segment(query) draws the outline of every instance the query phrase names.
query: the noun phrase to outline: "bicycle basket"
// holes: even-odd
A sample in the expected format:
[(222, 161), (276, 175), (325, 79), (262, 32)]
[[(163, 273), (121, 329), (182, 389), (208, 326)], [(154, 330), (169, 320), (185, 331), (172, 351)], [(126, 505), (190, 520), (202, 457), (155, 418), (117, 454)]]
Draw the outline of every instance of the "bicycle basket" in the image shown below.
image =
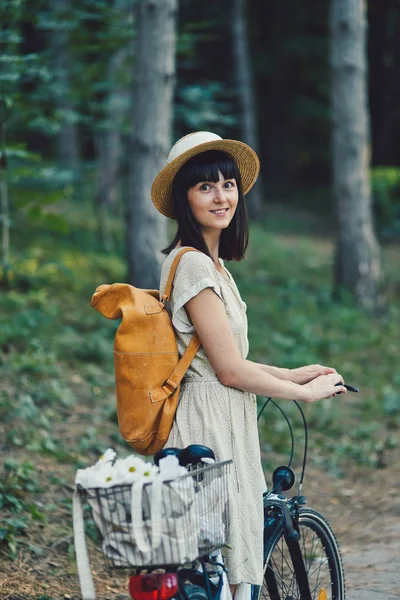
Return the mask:
[(229, 508), (228, 479), (232, 460), (211, 465), (201, 466), (185, 475), (170, 481), (162, 481), (159, 477), (150, 482), (136, 482), (132, 485), (118, 485), (107, 488), (78, 489), (81, 499), (89, 505), (93, 519), (102, 537), (102, 551), (114, 567), (139, 566), (151, 566), (185, 564), (224, 546), (228, 539)]

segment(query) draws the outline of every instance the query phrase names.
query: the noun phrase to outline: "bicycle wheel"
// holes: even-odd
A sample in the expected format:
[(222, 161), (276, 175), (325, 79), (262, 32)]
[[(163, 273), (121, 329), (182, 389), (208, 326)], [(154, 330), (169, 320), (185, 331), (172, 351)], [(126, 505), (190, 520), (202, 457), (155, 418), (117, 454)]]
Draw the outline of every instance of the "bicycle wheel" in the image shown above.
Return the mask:
[[(338, 544), (331, 528), (326, 519), (312, 509), (302, 508), (299, 514), (299, 530), (300, 534), (299, 547), (302, 555), (309, 584), (312, 600), (345, 600), (345, 584), (343, 567)], [(265, 600), (302, 600), (299, 588), (299, 582), (296, 577), (296, 559), (292, 560), (281, 527), (273, 537), (273, 539), (267, 541), (266, 556), (266, 565), (263, 585), (260, 592), (260, 599)]]

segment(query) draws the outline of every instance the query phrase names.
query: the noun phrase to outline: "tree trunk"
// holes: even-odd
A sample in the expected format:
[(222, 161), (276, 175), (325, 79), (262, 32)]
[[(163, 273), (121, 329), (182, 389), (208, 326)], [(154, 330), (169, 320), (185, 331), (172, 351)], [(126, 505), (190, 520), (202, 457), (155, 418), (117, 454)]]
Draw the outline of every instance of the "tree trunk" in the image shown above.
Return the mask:
[[(257, 115), (249, 47), (248, 42), (245, 12), (246, 0), (234, 0), (233, 5), (233, 11), (232, 26), (237, 92), (240, 107), (241, 125), (241, 139), (258, 153)], [(247, 200), (247, 206), (250, 217), (256, 219), (260, 218), (262, 214), (262, 190), (261, 181), (259, 177), (256, 187), (250, 193)]]
[(128, 94), (129, 92), (127, 83), (121, 83), (121, 70), (126, 62), (128, 48), (121, 48), (110, 58), (109, 73), (109, 79), (111, 86), (108, 100), (107, 111), (107, 129), (106, 133), (107, 143), (107, 168), (108, 174), (107, 197), (107, 204), (116, 206), (119, 196), (119, 184), (121, 173), (121, 161), (123, 154), (123, 149), (122, 134), (128, 106)]
[(124, 151), (123, 130), (129, 104), (127, 83), (121, 83), (121, 72), (127, 57), (127, 48), (121, 48), (110, 58), (108, 80), (109, 90), (104, 101), (106, 114), (103, 127), (95, 133), (95, 144), (97, 160), (97, 192), (95, 198), (95, 205), (99, 228), (100, 239), (106, 250), (110, 252), (114, 251), (114, 242), (111, 229), (110, 212), (116, 212), (119, 199), (122, 194), (120, 187), (124, 169), (123, 164)]
[[(121, 195), (121, 182), (123, 170), (124, 147), (123, 133), (126, 122), (131, 101), (131, 78), (126, 76), (126, 67), (132, 55), (132, 44), (129, 40), (125, 45), (120, 47), (111, 55), (108, 65), (106, 97), (104, 101), (105, 109), (104, 122), (99, 134), (100, 138), (97, 145), (98, 165), (98, 192), (99, 202), (107, 208), (116, 206)], [(115, 8), (132, 27), (133, 19), (130, 0), (115, 0)]]
[(71, 70), (71, 60), (68, 43), (68, 29), (65, 28), (65, 22), (68, 18), (70, 8), (70, 0), (53, 0), (52, 5), (52, 9), (55, 15), (57, 26), (53, 31), (52, 40), (52, 44), (53, 60), (55, 68), (55, 78), (57, 82), (58, 93), (56, 94), (55, 99), (59, 114), (60, 130), (57, 138), (59, 161), (61, 167), (77, 171), (79, 167), (79, 148), (77, 127), (73, 118), (74, 106), (70, 96), (69, 74)]
[(114, 243), (112, 235), (110, 217), (110, 204), (111, 198), (110, 193), (116, 177), (110, 164), (109, 147), (108, 143), (109, 139), (109, 131), (97, 130), (94, 136), (97, 159), (97, 192), (94, 199), (94, 203), (98, 227), (99, 240), (107, 252), (112, 252), (114, 249)]
[(3, 102), (0, 102), (0, 203), (1, 211), (0, 215), (1, 219), (2, 243), (1, 257), (2, 275), (6, 282), (8, 278), (8, 274), (10, 253), (10, 229), (9, 204), (7, 174), (6, 140), (6, 117)]
[(137, 16), (136, 20), (137, 36), (133, 106), (134, 115), (130, 165), (130, 176), (127, 231), (127, 250), (130, 281), (137, 286), (147, 288), (158, 288), (162, 255), (160, 250), (167, 245), (166, 219), (156, 210), (151, 201), (151, 186), (155, 177), (164, 165), (169, 148), (172, 117), (172, 106), (175, 76), (175, 23), (177, 7), (177, 0), (136, 0)]
[(336, 251), (335, 280), (336, 290), (339, 294), (344, 287), (353, 293), (359, 305), (366, 308), (373, 308), (378, 305), (381, 279), (379, 248), (373, 231), (369, 177), (369, 119), (367, 103), (366, 26), (366, 8), (364, 0), (331, 0), (331, 29), (332, 107), (333, 129), (332, 145), (333, 155), (333, 189), (337, 214), (338, 232)]

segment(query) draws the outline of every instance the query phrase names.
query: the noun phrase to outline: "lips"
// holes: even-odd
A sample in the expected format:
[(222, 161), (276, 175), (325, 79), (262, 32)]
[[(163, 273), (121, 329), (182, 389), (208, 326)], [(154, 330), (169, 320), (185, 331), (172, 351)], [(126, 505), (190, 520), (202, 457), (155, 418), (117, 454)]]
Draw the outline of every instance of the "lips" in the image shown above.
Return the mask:
[(212, 212), (213, 214), (222, 215), (226, 213), (229, 209), (230, 208), (227, 208), (223, 209), (217, 209), (209, 212)]

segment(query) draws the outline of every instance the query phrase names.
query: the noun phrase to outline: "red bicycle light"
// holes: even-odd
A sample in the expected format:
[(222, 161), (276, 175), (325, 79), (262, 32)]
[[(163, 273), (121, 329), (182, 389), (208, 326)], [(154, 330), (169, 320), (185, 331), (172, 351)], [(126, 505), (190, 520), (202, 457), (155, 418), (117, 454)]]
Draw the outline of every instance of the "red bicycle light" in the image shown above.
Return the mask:
[(161, 580), (161, 585), (159, 589), (159, 600), (169, 600), (175, 596), (178, 591), (178, 579), (176, 574), (169, 573), (171, 574), (165, 574), (160, 576)]
[(129, 584), (129, 593), (134, 600), (169, 600), (177, 594), (178, 590), (178, 580), (176, 574), (171, 573), (163, 574), (158, 573), (156, 574), (140, 575), (130, 577)]

